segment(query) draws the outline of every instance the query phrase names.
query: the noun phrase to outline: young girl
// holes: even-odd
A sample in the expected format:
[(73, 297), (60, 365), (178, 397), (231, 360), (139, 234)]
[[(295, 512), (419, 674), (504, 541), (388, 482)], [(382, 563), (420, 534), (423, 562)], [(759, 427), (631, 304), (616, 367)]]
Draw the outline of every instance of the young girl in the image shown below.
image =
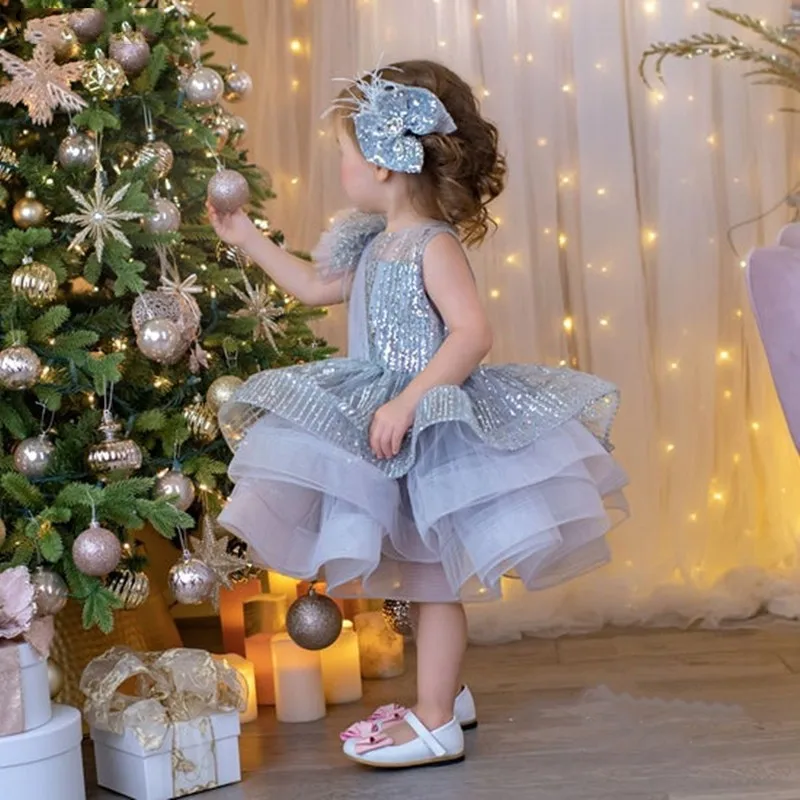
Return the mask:
[(458, 677), (468, 635), (462, 602), (499, 598), (501, 577), (511, 572), (533, 590), (551, 586), (604, 563), (609, 556), (604, 537), (610, 527), (607, 507), (624, 510), (624, 474), (609, 455), (609, 430), (619, 402), (613, 385), (571, 370), (519, 365), (480, 367), (493, 339), (461, 242), (479, 244), (491, 224), (486, 205), (502, 191), (506, 169), (495, 126), (483, 119), (469, 86), (445, 66), (426, 61), (407, 61), (377, 71), (353, 83), (334, 103), (344, 189), (356, 210), (340, 218), (322, 240), (313, 267), (266, 240), (241, 211), (224, 217), (209, 209), (212, 223), (223, 241), (243, 248), (285, 291), (311, 307), (349, 301), (349, 357), (266, 371), (252, 377), (220, 414), (222, 429), (236, 452), (229, 472), (238, 485), (219, 522), (249, 543), (256, 558), (270, 569), (307, 580), (323, 571), (331, 594), (412, 600), (416, 605), (417, 703), (411, 710), (387, 706), (343, 733), (345, 756), (376, 768), (418, 766), (464, 759), (463, 725), (474, 722), (474, 708)]

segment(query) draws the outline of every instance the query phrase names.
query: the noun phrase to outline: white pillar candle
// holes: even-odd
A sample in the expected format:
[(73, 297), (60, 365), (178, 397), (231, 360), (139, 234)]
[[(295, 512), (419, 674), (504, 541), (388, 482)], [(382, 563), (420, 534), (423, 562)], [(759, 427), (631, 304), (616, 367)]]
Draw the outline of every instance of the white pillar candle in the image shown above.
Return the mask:
[(271, 594), (283, 595), (287, 597), (289, 604), (295, 600), (297, 596), (297, 588), (300, 583), (299, 579), (294, 578), (270, 571), (268, 574), (268, 580), (269, 590)]
[(257, 690), (255, 676), (255, 666), (253, 662), (249, 661), (235, 653), (229, 653), (221, 656), (214, 656), (215, 659), (222, 661), (235, 670), (241, 675), (247, 685), (248, 692), (246, 709), (240, 713), (240, 723), (253, 722), (258, 717), (258, 711)]
[(272, 660), (275, 684), (275, 702), (277, 719), (281, 722), (294, 723), (309, 722), (324, 718), (326, 711), (321, 669), (320, 652), (306, 650), (297, 646), (285, 632), (273, 635), (271, 643)]
[(271, 649), (272, 634), (260, 633), (245, 639), (245, 645), (246, 659), (254, 663), (257, 701), (259, 705), (274, 705), (275, 699), (275, 693)]
[(350, 703), (359, 700), (363, 695), (362, 687), (358, 640), (351, 621), (345, 620), (339, 637), (334, 644), (320, 652), (325, 701), (330, 704)]
[(383, 679), (396, 677), (404, 673), (404, 641), (403, 637), (389, 629), (380, 611), (371, 611), (356, 615), (354, 623), (358, 639), (362, 677)]

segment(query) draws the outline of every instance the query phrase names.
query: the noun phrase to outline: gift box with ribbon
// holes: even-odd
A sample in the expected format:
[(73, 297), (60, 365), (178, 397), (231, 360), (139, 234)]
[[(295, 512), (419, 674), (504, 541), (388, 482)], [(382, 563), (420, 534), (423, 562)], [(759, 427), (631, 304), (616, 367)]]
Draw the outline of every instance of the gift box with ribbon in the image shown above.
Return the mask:
[(157, 653), (139, 653), (117, 646), (91, 662), (83, 673), (80, 686), (87, 698), (84, 711), (94, 745), (98, 784), (135, 800), (170, 800), (239, 781), (241, 777), (238, 746), (239, 712), (246, 707), (247, 685), (236, 670), (202, 650), (175, 649)]
[(54, 631), (52, 617), (37, 617), (33, 589), (28, 568), (19, 566), (0, 573), (0, 737), (21, 734), (49, 723), (52, 713), (46, 662)]

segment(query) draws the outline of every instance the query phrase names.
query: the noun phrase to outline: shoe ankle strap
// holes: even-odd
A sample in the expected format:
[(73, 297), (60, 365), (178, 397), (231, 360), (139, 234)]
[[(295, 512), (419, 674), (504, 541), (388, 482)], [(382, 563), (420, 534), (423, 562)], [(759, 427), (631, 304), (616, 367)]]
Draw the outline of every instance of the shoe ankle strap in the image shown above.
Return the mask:
[(437, 758), (443, 756), (448, 752), (412, 711), (408, 711), (405, 717), (405, 721), (414, 731), (420, 739)]

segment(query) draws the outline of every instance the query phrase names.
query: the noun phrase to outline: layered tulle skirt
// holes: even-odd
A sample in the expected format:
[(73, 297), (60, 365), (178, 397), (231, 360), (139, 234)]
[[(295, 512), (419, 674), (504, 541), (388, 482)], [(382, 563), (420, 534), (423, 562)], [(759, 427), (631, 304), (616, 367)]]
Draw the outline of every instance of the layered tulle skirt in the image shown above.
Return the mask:
[(461, 387), (440, 387), (420, 405), (414, 425), (398, 458), (379, 462), (369, 452), (368, 431), (373, 412), (405, 387), (410, 377), (387, 372), (373, 364), (343, 359), (263, 373), (250, 381), (221, 415), (222, 427), (236, 451), (229, 470), (237, 486), (219, 522), (249, 543), (254, 561), (282, 573), (308, 579), (323, 574), (332, 595), (386, 597), (416, 601), (472, 601), (496, 598), (502, 575), (515, 575), (530, 589), (547, 588), (598, 566), (610, 558), (605, 535), (627, 512), (622, 490), (627, 478), (608, 451), (607, 436), (616, 407), (616, 392), (606, 383), (580, 373), (534, 367), (482, 368)]

